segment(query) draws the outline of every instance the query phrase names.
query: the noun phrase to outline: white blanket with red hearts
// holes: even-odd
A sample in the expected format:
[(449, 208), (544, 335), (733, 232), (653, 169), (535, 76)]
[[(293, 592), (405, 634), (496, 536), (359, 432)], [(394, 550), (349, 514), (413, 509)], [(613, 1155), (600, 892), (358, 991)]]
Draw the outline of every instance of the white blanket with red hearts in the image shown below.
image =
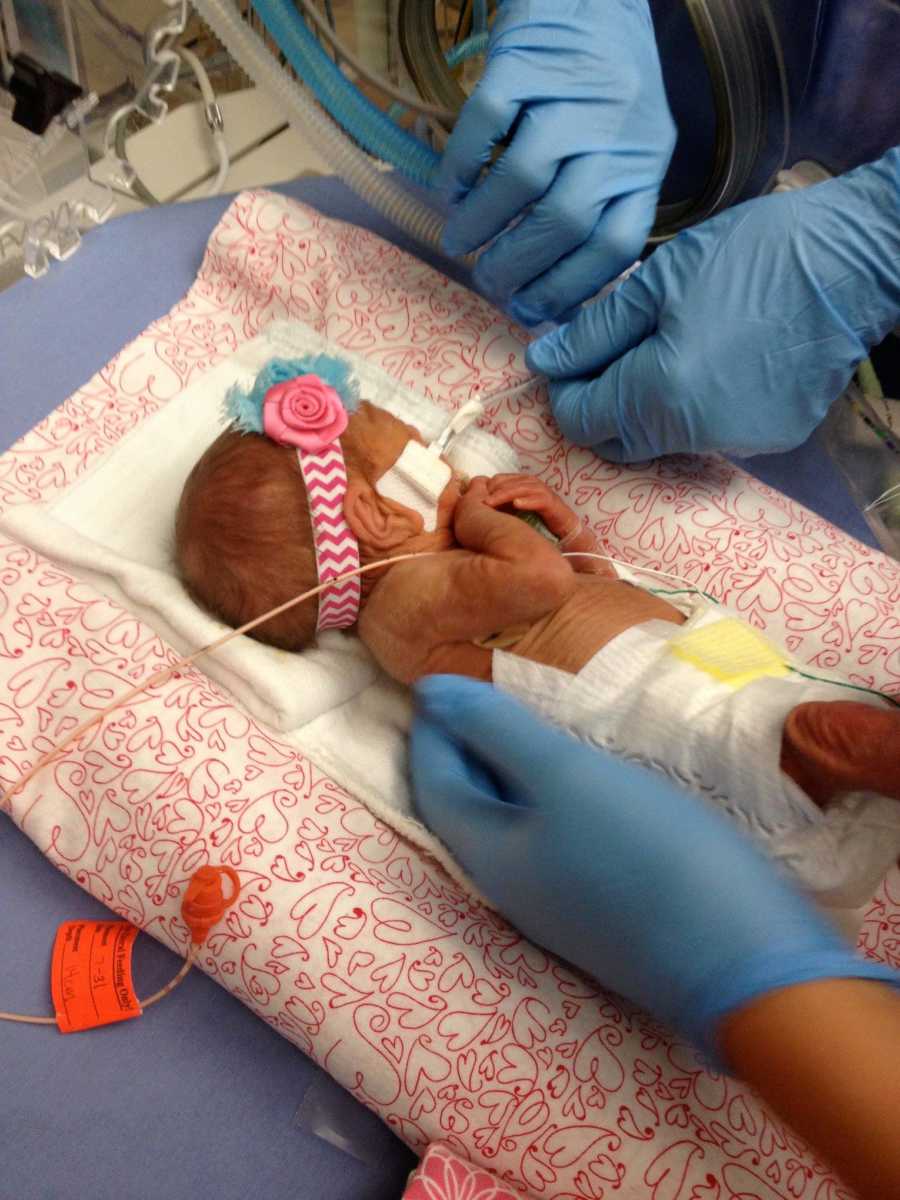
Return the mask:
[[(114, 910), (183, 953), (187, 935), (177, 913), (186, 880), (203, 862), (228, 863), (241, 874), (242, 898), (207, 941), (200, 966), (378, 1112), (415, 1149), (439, 1137), (533, 1197), (715, 1200), (734, 1195), (836, 1200), (839, 1185), (796, 1138), (735, 1081), (709, 1073), (693, 1052), (645, 1016), (554, 962), (463, 891), (434, 860), (383, 823), (291, 741), (246, 711), (223, 685), (196, 668), (133, 701), (28, 784), (13, 800), (11, 817), (56, 865)], [(517, 379), (524, 336), (481, 300), (375, 236), (263, 191), (238, 196), (212, 234), (197, 280), (184, 299), (0, 459), (0, 508), (51, 503), (99, 466), (119, 441), (277, 319), (301, 320), (349, 351), (364, 356), (412, 391), (450, 410), (469, 397), (476, 382), (487, 391)], [(633, 470), (607, 463), (562, 442), (541, 396), (530, 394), (493, 407), (488, 426), (592, 524), (614, 555), (695, 581), (778, 640), (813, 671), (837, 671), (868, 687), (900, 692), (900, 567), (719, 459), (672, 459)], [(5, 533), (0, 538), (0, 778), (4, 789), (79, 722), (174, 656), (156, 628), (32, 546)], [(893, 872), (868, 908), (861, 936), (865, 952), (900, 966), (900, 874)]]

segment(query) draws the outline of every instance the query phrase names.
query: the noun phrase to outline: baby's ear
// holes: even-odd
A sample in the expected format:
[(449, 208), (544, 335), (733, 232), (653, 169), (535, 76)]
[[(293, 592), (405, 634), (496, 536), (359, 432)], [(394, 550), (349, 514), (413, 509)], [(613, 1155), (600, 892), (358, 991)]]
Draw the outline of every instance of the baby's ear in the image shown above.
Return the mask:
[(349, 480), (344, 501), (344, 515), (360, 546), (373, 552), (385, 552), (396, 548), (423, 531), (423, 519), (419, 514), (379, 494), (365, 481), (357, 478)]
[(843, 793), (857, 791), (869, 791), (900, 800), (900, 710), (891, 711), (854, 701), (815, 702), (801, 703), (789, 713), (784, 725), (781, 761), (782, 769), (820, 805)]

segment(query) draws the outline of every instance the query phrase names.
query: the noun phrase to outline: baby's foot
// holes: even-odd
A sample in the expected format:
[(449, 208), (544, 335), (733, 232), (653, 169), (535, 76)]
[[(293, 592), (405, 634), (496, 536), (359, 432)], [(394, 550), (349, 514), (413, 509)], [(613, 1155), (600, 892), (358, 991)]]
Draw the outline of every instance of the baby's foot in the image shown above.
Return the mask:
[(900, 709), (889, 710), (854, 701), (816, 701), (800, 704), (790, 712), (785, 722), (782, 740), (781, 769), (817, 803), (823, 805), (841, 793), (856, 791), (869, 791), (900, 800)]

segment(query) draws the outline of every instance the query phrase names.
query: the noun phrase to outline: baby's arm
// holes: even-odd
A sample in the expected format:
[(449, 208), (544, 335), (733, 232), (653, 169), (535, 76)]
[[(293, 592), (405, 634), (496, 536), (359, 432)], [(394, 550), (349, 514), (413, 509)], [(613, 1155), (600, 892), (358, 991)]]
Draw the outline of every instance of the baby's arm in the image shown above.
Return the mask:
[(513, 625), (533, 622), (560, 607), (578, 585), (570, 565), (546, 539), (518, 518), (495, 510), (488, 502), (487, 479), (474, 479), (456, 507), (453, 532), (463, 548), (397, 565), (375, 587), (360, 617), (359, 634), (385, 670), (405, 684), (427, 674), (450, 671), (489, 680), (491, 653), (472, 644)]

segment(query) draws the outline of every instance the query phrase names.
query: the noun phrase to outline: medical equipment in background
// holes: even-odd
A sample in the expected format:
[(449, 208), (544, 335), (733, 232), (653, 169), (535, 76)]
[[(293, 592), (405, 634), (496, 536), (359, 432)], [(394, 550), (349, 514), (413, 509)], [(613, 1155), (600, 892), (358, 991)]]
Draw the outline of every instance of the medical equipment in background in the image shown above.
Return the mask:
[[(197, 81), (219, 166), (210, 191), (221, 190), (229, 166), (221, 113), (210, 82), (209, 69), (186, 44), (172, 48), (171, 17), (153, 21), (144, 35), (116, 17), (103, 0), (0, 0), (0, 261), (20, 249), (24, 271), (35, 278), (46, 272), (51, 258), (65, 259), (78, 248), (83, 228), (106, 219), (114, 210), (115, 186), (130, 190), (144, 203), (156, 202), (121, 155), (124, 171), (97, 173), (105, 150), (103, 132), (124, 143), (126, 120), (134, 113), (144, 114), (147, 120), (161, 120), (169, 107), (158, 95), (173, 92), (181, 73)], [(83, 48), (94, 34), (93, 58)], [(90, 69), (102, 62), (102, 71)], [(136, 89), (129, 80), (141, 81)]]
[(51, 123), (43, 135), (36, 135), (22, 128), (0, 108), (0, 258), (6, 238), (21, 247), (25, 273), (37, 278), (48, 270), (50, 257), (63, 261), (78, 249), (83, 227), (102, 222), (113, 212), (112, 189), (92, 176), (85, 132), (85, 120), (98, 100), (94, 94), (74, 99)]
[(217, 167), (212, 173), (208, 194), (222, 190), (229, 166), (222, 114), (215, 92), (245, 86), (247, 81), (187, 7), (132, 4), (129, 15), (147, 13), (147, 28), (131, 26), (104, 0), (0, 0), (0, 267), (20, 254), (25, 272), (35, 277), (46, 272), (51, 258), (65, 258), (77, 248), (83, 228), (112, 214), (118, 190), (148, 205), (157, 201), (128, 163), (124, 143), (138, 123), (161, 122), (173, 103), (191, 101), (199, 94)]
[(110, 187), (94, 185), (84, 123), (97, 104), (97, 95), (81, 88), (81, 74), (71, 11), (67, 5), (22, 5), (13, 0), (0, 0), (0, 260), (12, 245), (21, 247), (24, 271), (35, 277), (47, 272), (50, 257), (66, 259), (78, 248), (82, 227), (103, 221), (114, 210)]
[[(840, 402), (833, 404), (818, 434), (841, 472), (862, 515), (883, 548), (900, 561), (900, 400), (885, 394), (878, 371), (883, 369), (891, 391), (900, 396), (900, 332), (899, 328), (861, 364)], [(790, 170), (779, 172), (773, 191), (780, 192), (810, 186), (830, 178), (830, 173), (816, 162), (800, 161)]]
[[(77, 248), (82, 225), (108, 216), (118, 187), (151, 204), (155, 198), (128, 161), (126, 135), (131, 120), (162, 122), (186, 74), (197, 82), (219, 164), (209, 192), (223, 187), (229, 163), (215, 90), (231, 75), (250, 79), (272, 97), (293, 125), (349, 185), (414, 239), (435, 249), (443, 223), (439, 199), (430, 189), (453, 120), (478, 78), (495, 3), (482, 0), (156, 0), (143, 34), (112, 13), (106, 0), (0, 0), (0, 80), (21, 108), (23, 88), (39, 113), (45, 100), (89, 84), (80, 47), (81, 29), (88, 14), (125, 65), (133, 86), (71, 98), (40, 132), (22, 129), (0, 105), (0, 238), (19, 236), (28, 273), (36, 276)], [(900, 60), (900, 5), (877, 0), (650, 0), (668, 95), (680, 136), (662, 194), (652, 240), (661, 240), (742, 199), (762, 193), (795, 174), (836, 174), (877, 157), (900, 140), (896, 63)], [(894, 423), (900, 424), (897, 402), (855, 393), (827, 427), (827, 441), (882, 546), (899, 554), (900, 497)], [(892, 393), (900, 347), (891, 337), (876, 359)], [(60, 178), (82, 180), (83, 195), (54, 204)], [(212, 33), (212, 52), (201, 57), (197, 38)], [(112, 168), (101, 179), (95, 161), (103, 155)], [(64, 172), (55, 164), (62, 145), (67, 150)]]
[[(900, 45), (900, 10), (877, 0), (831, 0), (810, 13), (803, 0), (651, 0), (666, 82), (680, 138), (661, 202), (653, 236), (663, 238), (771, 185), (778, 170), (799, 158), (812, 158), (835, 174), (879, 154), (900, 139), (896, 106), (889, 97)], [(488, 5), (464, 2), (454, 6), (457, 20), (442, 27), (438, 14), (450, 6), (428, 0), (395, 0), (386, 6), (387, 67), (394, 72), (387, 95), (394, 97), (399, 83), (416, 96), (408, 104), (421, 115), (412, 133), (395, 123), (396, 104), (386, 113), (369, 98), (373, 87), (385, 92), (383, 74), (365, 70), (365, 94), (348, 79), (354, 68), (332, 22), (309, 0), (253, 0), (252, 11), (263, 24), (261, 37), (228, 0), (192, 0), (199, 14), (249, 75), (278, 98), (287, 113), (347, 181), (409, 233), (436, 246), (441, 225), (439, 213), (386, 178), (373, 179), (369, 154), (420, 185), (431, 184), (448, 126), (445, 114), (459, 111), (467, 91), (454, 74), (463, 60), (471, 71), (486, 43)], [(375, 11), (379, 4), (356, 4), (355, 11)], [(325, 35), (334, 59), (316, 39)], [(842, 88), (829, 86), (836, 75)]]
[[(116, 181), (141, 196), (142, 189), (124, 153), (125, 119), (133, 112), (152, 122), (162, 121), (184, 64), (199, 82), (221, 166), (213, 186), (220, 185), (227, 169), (221, 120), (191, 45), (181, 52), (194, 9), (218, 41), (218, 58), (229, 58), (277, 101), (291, 122), (356, 190), (415, 238), (435, 247), (442, 224), (439, 209), (404, 185), (400, 176), (428, 189), (453, 119), (478, 77), (494, 4), (483, 0), (195, 0), (158, 0), (142, 46), (143, 79), (133, 65), (138, 32), (113, 13), (105, 0), (0, 0), (0, 75), (9, 88), (19, 58), (43, 53), (46, 69), (58, 71), (68, 55), (70, 79), (82, 83), (78, 35), (87, 13), (130, 63), (134, 93), (108, 119), (102, 148), (117, 161)], [(661, 239), (739, 200), (766, 191), (779, 170), (801, 158), (817, 161), (833, 175), (877, 156), (900, 139), (900, 118), (896, 103), (896, 64), (900, 55), (900, 6), (879, 0), (705, 0), (650, 0), (670, 102), (680, 136), (659, 209), (653, 237)]]
[(165, 95), (173, 90), (183, 66), (193, 73), (203, 98), (205, 119), (213, 142), (219, 167), (207, 194), (215, 195), (222, 189), (229, 166), (229, 157), (224, 135), (224, 120), (207, 72), (197, 55), (189, 47), (175, 44), (175, 40), (186, 30), (187, 8), (183, 0), (179, 5), (153, 22), (148, 31), (145, 42), (145, 53), (148, 69), (141, 86), (135, 97), (119, 107), (110, 118), (105, 131), (104, 147), (107, 154), (114, 156), (117, 166), (112, 180), (130, 190), (145, 203), (155, 205), (159, 202), (142, 181), (128, 160), (125, 145), (125, 123), (132, 113), (137, 112), (153, 122), (161, 121), (169, 110)]

